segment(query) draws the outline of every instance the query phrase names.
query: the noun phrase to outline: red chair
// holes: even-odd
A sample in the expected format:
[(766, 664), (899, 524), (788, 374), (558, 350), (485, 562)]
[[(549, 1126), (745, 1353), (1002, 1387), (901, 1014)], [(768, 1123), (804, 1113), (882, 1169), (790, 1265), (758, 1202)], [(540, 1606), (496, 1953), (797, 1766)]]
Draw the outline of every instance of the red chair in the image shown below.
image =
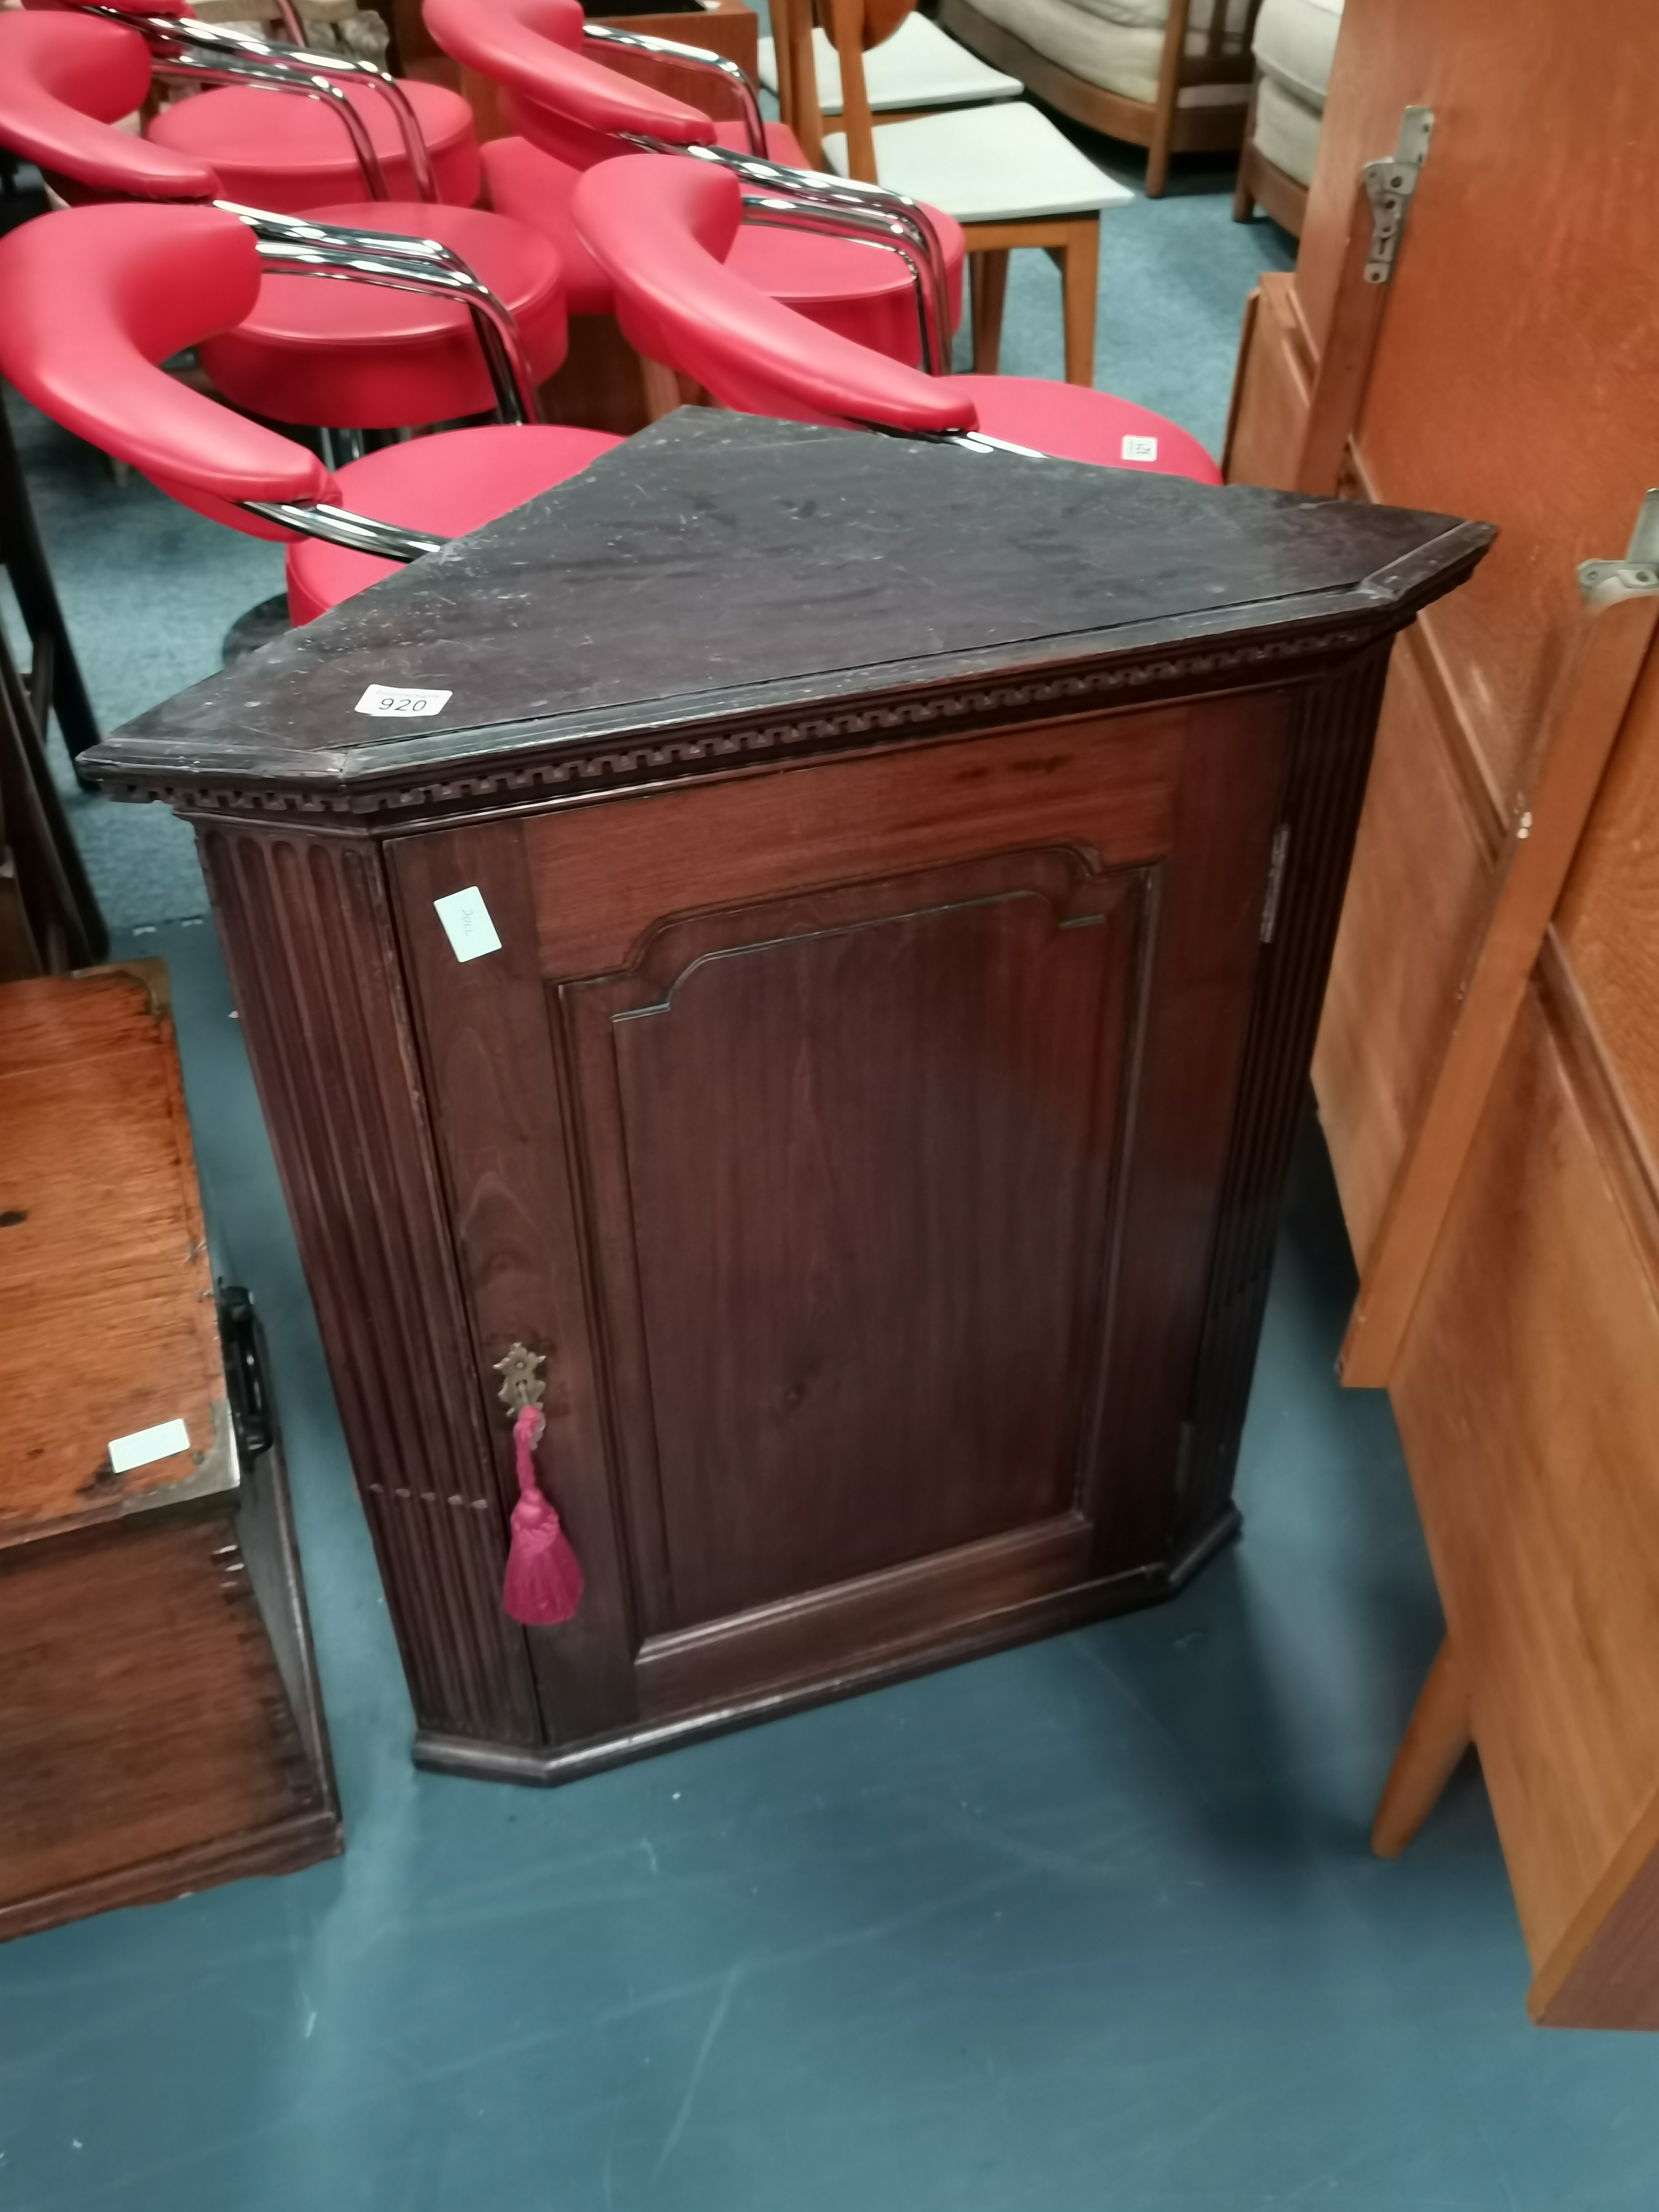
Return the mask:
[[(273, 211), (297, 213), (326, 204), (369, 198), (474, 204), (479, 193), (480, 167), (471, 109), (463, 96), (444, 87), (393, 80), (386, 71), (356, 57), (308, 49), (284, 0), (294, 46), (277, 45), (242, 31), (196, 21), (185, 0), (23, 0), (24, 6), (128, 18), (145, 39), (161, 74), (217, 88), (164, 109), (144, 126), (146, 137), (216, 171), (226, 196)], [(273, 88), (301, 95), (278, 103), (261, 94)]]
[(539, 495), (621, 442), (605, 434), (559, 427), (499, 425), (434, 434), (387, 447), (331, 474), (309, 450), (185, 386), (158, 365), (182, 349), (234, 329), (261, 299), (259, 246), (244, 222), (220, 208), (113, 204), (76, 208), (26, 223), (0, 240), (0, 372), (40, 411), (142, 472), (185, 505), (252, 535), (285, 541), (290, 618), (303, 623), (409, 561)]
[(739, 410), (793, 420), (1014, 446), (1038, 455), (1173, 474), (1217, 485), (1222, 480), (1214, 462), (1193, 437), (1164, 417), (1092, 389), (1034, 379), (973, 375), (927, 375), (816, 325), (748, 283), (737, 268), (735, 248), (754, 204), (734, 173), (715, 165), (641, 155), (608, 163), (583, 178), (574, 198), (574, 217), (585, 242), (611, 280), (621, 326), (641, 352), (694, 378), (725, 404)]
[[(425, 26), (445, 52), (503, 88), (503, 112), (520, 136), (488, 143), (482, 157), (492, 206), (540, 228), (561, 252), (572, 313), (610, 313), (613, 305), (609, 276), (586, 252), (570, 212), (580, 173), (644, 143), (658, 150), (715, 149), (777, 165), (780, 173), (804, 172), (807, 165), (799, 143), (785, 125), (762, 123), (753, 88), (736, 64), (701, 51), (586, 22), (578, 0), (424, 0)], [(756, 229), (739, 241), (735, 266), (750, 283), (823, 325), (904, 362), (919, 358), (916, 317), (908, 276), (891, 260), (829, 234), (787, 240)], [(724, 124), (589, 57), (638, 49), (719, 72), (744, 103), (744, 119)], [(952, 329), (959, 315), (963, 240), (959, 225), (929, 210), (945, 270)], [(898, 196), (854, 185), (842, 204), (855, 209), (860, 199), (898, 204)]]
[[(312, 206), (302, 218), (250, 214), (270, 271), (256, 305), (235, 330), (203, 347), (204, 367), (234, 404), (270, 419), (351, 429), (386, 429), (465, 417), (496, 408), (518, 419), (534, 419), (534, 388), (564, 357), (568, 327), (557, 252), (539, 232), (486, 210), (433, 203), (356, 198), (338, 205)], [(111, 127), (144, 102), (151, 86), (151, 53), (137, 28), (71, 12), (0, 12), (0, 143), (36, 162), (64, 198), (211, 202), (224, 197), (219, 173), (193, 155)], [(241, 95), (286, 115), (325, 106), (261, 88)], [(298, 279), (340, 274), (342, 260), (380, 275), (376, 289)], [(339, 227), (348, 234), (331, 240), (317, 225)], [(180, 104), (192, 108), (216, 96), (205, 94)]]

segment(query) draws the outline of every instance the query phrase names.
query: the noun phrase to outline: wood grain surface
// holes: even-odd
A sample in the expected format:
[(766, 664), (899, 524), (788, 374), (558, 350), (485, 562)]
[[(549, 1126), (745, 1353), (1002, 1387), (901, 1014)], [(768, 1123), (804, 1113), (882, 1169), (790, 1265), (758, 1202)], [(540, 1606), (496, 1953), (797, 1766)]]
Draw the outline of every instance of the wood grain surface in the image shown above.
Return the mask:
[(271, 1856), (297, 1865), (319, 1855), (308, 1828), (338, 1824), (296, 1729), (246, 1576), (229, 1571), (236, 1551), (228, 1520), (220, 1516), (108, 1530), (86, 1544), (33, 1560), (26, 1549), (8, 1554), (0, 1580), (0, 1936), (18, 1932), (53, 1900), (124, 1874), (137, 1895), (169, 1893), (165, 1873), (150, 1887), (155, 1864), (238, 1838), (246, 1848), (263, 1832)]
[(419, 1718), (443, 1718), (502, 1740), (536, 1741), (540, 1722), (521, 1631), (500, 1609), (507, 1502), (488, 1444), (465, 1322), (454, 1287), (447, 1228), (378, 849), (363, 839), (300, 834), (270, 839), (214, 824), (199, 843), (255, 1076), (323, 1334), (333, 1385)]
[[(1498, 967), (1509, 1000), (1537, 952), (1522, 1039), (1503, 1060), (1430, 1276), (1440, 1346), (1420, 1315), (1389, 1377), (1461, 1666), (1534, 1964), (1534, 2016), (1573, 2024), (1646, 2025), (1659, 2018), (1652, 1854), (1659, 1771), (1630, 1700), (1651, 1697), (1659, 1640), (1626, 1596), (1655, 1534), (1651, 1322), (1659, 1278), (1659, 668), (1620, 669), (1596, 743), (1619, 738), (1585, 828), (1583, 789), (1563, 798), (1540, 767), (1563, 726), (1550, 708), (1586, 628), (1577, 565), (1620, 556), (1653, 469), (1645, 364), (1659, 328), (1654, 301), (1628, 296), (1620, 272), (1648, 257), (1656, 217), (1644, 183), (1644, 63), (1659, 60), (1659, 27), (1598, 0), (1568, 17), (1545, 5), (1349, 0), (1295, 278), (1264, 278), (1248, 323), (1229, 439), (1229, 475), (1250, 483), (1291, 482), (1344, 285), (1358, 168), (1393, 145), (1404, 105), (1427, 104), (1437, 117), (1344, 470), (1358, 496), (1468, 504), (1499, 522), (1498, 544), (1472, 591), (1430, 610), (1395, 663), (1314, 1070), (1351, 1237), (1369, 1268), (1386, 1218), (1420, 1249), (1422, 1176), (1396, 1193), (1403, 1166), (1437, 1149), (1430, 1100), (1446, 1105), (1456, 1044)], [(1516, 861), (1540, 836), (1549, 853), (1540, 898), (1516, 900)], [(1360, 1337), (1348, 1375), (1377, 1381), (1389, 1346)], [(1552, 931), (1544, 927), (1567, 857), (1571, 866)], [(1602, 66), (1604, 40), (1616, 40), (1620, 70)], [(1465, 1136), (1480, 1082), (1459, 1108)]]
[(1617, 1084), (1653, 1190), (1659, 1194), (1659, 655), (1651, 655), (1630, 710), (1625, 730), (1577, 860), (1558, 920), (1560, 939)]
[[(0, 1390), (7, 1414), (0, 1466), (0, 1549), (77, 1522), (118, 1515), (193, 1480), (208, 1462), (225, 1401), (210, 1271), (169, 1018), (151, 1000), (165, 977), (115, 970), (11, 984), (0, 990)], [(110, 1441), (176, 1419), (186, 1423), (190, 1449), (118, 1476), (109, 1467)]]
[(1316, 1090), (1351, 1243), (1363, 1270), (1386, 1210), (1393, 1182), (1431, 1085), (1455, 1003), (1455, 988), (1479, 943), (1492, 892), (1484, 847), (1449, 766), (1439, 724), (1414, 652), (1406, 644), (1392, 660), (1374, 760), (1314, 1057)]
[[(549, 1424), (542, 1470), (589, 1573), (577, 1620), (529, 1639), (555, 1762), (581, 1761), (668, 1714), (740, 1707), (887, 1668), (1041, 1606), (1113, 1610), (1131, 1577), (1147, 1592), (1176, 1516), (1169, 1480), (1189, 1396), (1269, 856), (1293, 718), (1270, 696), (1065, 722), (394, 841), (391, 858), (467, 1293), (486, 1359), (517, 1339), (546, 1352)], [(471, 881), (486, 899), (503, 951), (458, 964), (431, 902)], [(1360, 766), (1381, 664), (1365, 660), (1355, 731), (1328, 707), (1306, 720)], [(1292, 894), (1309, 943), (1334, 925), (1334, 885), (1324, 906)], [(1257, 1316), (1266, 1279), (1246, 1265), (1226, 1300)], [(1328, 844), (1316, 812), (1307, 822), (1310, 885)], [(1358, 780), (1328, 836), (1345, 853)], [(1214, 1445), (1218, 1464), (1242, 1409), (1227, 1405)]]
[(1584, 0), (1570, 10), (1510, 0), (1350, 0), (1339, 41), (1296, 281), (1316, 349), (1331, 324), (1353, 185), (1362, 162), (1392, 152), (1406, 105), (1427, 105), (1436, 112), (1434, 135), (1410, 214), (1358, 438), (1379, 497), (1498, 520), (1502, 535), (1477, 580), (1433, 619), (1480, 742), (1506, 796), (1524, 787), (1554, 672), (1577, 613), (1574, 563), (1623, 551), (1641, 494), (1655, 478), (1650, 362), (1659, 343), (1659, 297), (1624, 282), (1624, 272), (1650, 264), (1659, 245), (1659, 205), (1644, 186), (1650, 84), (1659, 63), (1659, 19), (1612, 0)]
[[(1659, 1295), (1611, 1184), (1575, 1085), (1535, 992), (1528, 994), (1399, 1361), (1391, 1391), (1529, 1952), (1536, 1967), (1550, 1960), (1648, 1806), (1659, 1771)], [(1659, 1953), (1648, 1958), (1649, 1988), (1659, 1991)]]
[(1515, 1015), (1534, 968), (1655, 634), (1659, 600), (1642, 593), (1582, 614), (1557, 684), (1535, 785), (1500, 859), (1479, 948), (1459, 977), (1455, 1012), (1429, 1092), (1418, 1115), (1374, 1243), (1367, 1253), (1358, 1296), (1340, 1357), (1341, 1373), (1358, 1384), (1385, 1384), (1503, 1056)]
[[(1165, 1595), (1237, 1528), (1230, 1492), (1285, 1173), (1391, 637), (1482, 556), (1487, 532), (1447, 518), (981, 456), (684, 410), (563, 487), (272, 647), (254, 688), (232, 670), (116, 734), (98, 762), (128, 794), (160, 788), (198, 821), (205, 869), (418, 1715), (417, 1756), (451, 1769), (552, 1780), (663, 1741)], [(574, 1621), (526, 1632), (499, 1607), (511, 1470), (494, 1365), (516, 1340), (545, 1358), (548, 1427), (538, 1464), (588, 1575)], [(444, 685), (444, 712), (414, 729), (358, 717), (364, 681), (392, 666)], [(434, 902), (471, 888), (485, 901), (501, 948), (459, 960)]]

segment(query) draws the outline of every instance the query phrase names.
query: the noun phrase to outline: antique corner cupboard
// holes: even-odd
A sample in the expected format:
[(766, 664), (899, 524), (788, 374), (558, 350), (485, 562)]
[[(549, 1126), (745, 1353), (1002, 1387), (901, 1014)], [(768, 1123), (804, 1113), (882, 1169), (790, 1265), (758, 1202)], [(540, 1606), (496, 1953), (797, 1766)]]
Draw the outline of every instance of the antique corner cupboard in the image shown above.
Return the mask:
[[(1175, 1589), (1237, 1525), (1230, 1498), (1273, 1237), (1393, 633), (1476, 562), (1490, 533), (1451, 520), (684, 410), (560, 489), (131, 725), (94, 757), (118, 796), (164, 798), (194, 823), (416, 1711), (416, 1758), (456, 1771), (551, 1780), (712, 1729), (1144, 1602)], [(513, 1463), (494, 1364), (516, 1342), (546, 1356), (548, 1425), (538, 1465), (587, 1575), (574, 1621), (526, 1632), (499, 1605)], [(459, 958), (434, 902), (473, 891), (499, 949)], [(447, 693), (435, 717), (379, 719), (359, 704), (387, 684)]]

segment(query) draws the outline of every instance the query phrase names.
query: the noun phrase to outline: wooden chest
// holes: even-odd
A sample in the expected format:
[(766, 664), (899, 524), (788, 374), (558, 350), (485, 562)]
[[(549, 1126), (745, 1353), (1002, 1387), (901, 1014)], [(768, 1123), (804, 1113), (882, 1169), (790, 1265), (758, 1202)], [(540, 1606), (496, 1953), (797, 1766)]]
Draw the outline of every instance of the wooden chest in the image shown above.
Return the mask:
[(286, 1872), (338, 1851), (342, 1838), (287, 1501), (246, 1298), (232, 1291), (221, 1301), (238, 1400), (228, 1385), (159, 962), (0, 988), (0, 1939), (113, 1906), (154, 1901), (246, 1874)]
[[(1488, 533), (1446, 520), (685, 411), (550, 495), (118, 733), (94, 764), (118, 794), (165, 797), (194, 820), (410, 1680), (425, 1763), (540, 1780), (1166, 1595), (1223, 1540), (1275, 1224), (1393, 632), (1474, 564)], [(513, 1458), (495, 1367), (516, 1343), (545, 1359), (549, 1425), (538, 1465), (587, 1575), (573, 1622), (521, 1630), (499, 1605)], [(424, 715), (385, 714), (391, 686), (416, 690)]]

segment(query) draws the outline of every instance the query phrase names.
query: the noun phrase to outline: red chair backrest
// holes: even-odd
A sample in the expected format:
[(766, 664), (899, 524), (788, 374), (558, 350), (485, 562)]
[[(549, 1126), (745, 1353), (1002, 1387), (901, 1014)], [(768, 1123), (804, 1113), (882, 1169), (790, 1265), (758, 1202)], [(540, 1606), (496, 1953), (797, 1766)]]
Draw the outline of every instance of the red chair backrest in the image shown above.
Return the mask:
[(593, 59), (594, 47), (584, 48), (580, 0), (425, 0), (422, 14), (427, 30), (447, 54), (503, 88), (503, 112), (514, 131), (571, 167), (583, 170), (617, 155), (620, 135), (632, 132), (681, 146), (714, 143), (716, 130), (709, 116)]
[(300, 445), (243, 417), (164, 373), (158, 364), (185, 348), (234, 326), (248, 314), (258, 293), (261, 265), (253, 236), (234, 216), (209, 207), (160, 207), (126, 204), (74, 208), (27, 222), (0, 240), (0, 373), (40, 411), (147, 476), (184, 503), (257, 536), (289, 536), (234, 507), (239, 500), (313, 501), (334, 498), (333, 482), (319, 460)]
[(736, 175), (709, 162), (642, 155), (613, 160), (581, 179), (574, 200), (574, 220), (585, 242), (612, 280), (621, 326), (640, 352), (696, 380), (722, 403), (736, 410), (786, 419), (835, 424), (877, 422), (903, 430), (939, 431), (974, 428), (977, 419), (970, 396), (951, 379), (933, 378), (827, 330), (757, 289), (725, 264), (742, 219), (742, 194)]
[(38, 165), (66, 198), (102, 195), (177, 201), (211, 199), (220, 188), (212, 169), (112, 125), (142, 106), (150, 88), (149, 52), (140, 33), (113, 22), (45, 8), (0, 12), (0, 145)]

